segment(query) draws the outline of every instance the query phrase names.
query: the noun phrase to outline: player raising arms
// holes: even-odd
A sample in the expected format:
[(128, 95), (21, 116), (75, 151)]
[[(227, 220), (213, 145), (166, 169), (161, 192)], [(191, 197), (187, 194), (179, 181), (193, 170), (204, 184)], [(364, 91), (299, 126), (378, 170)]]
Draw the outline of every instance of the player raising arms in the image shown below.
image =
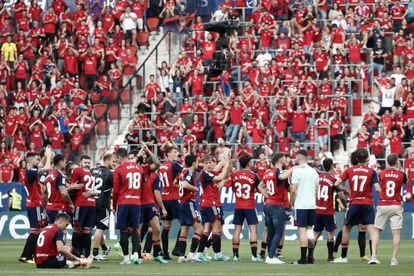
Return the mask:
[(232, 188), (236, 197), (233, 223), (235, 227), (232, 240), (233, 250), (233, 261), (240, 261), (239, 253), (240, 237), (244, 221), (246, 219), (250, 232), (251, 261), (256, 262), (262, 259), (257, 254), (257, 238), (258, 240), (257, 230), (258, 220), (256, 210), (255, 192), (260, 182), (258, 175), (251, 171), (252, 165), (252, 157), (249, 155), (243, 155), (239, 160), (241, 170), (237, 170), (230, 175), (229, 184)]
[[(167, 159), (167, 162), (163, 163), (160, 167), (158, 172), (162, 186), (162, 198), (165, 208), (167, 211), (167, 216), (163, 217), (163, 228), (161, 236), (164, 259), (168, 260), (170, 258), (168, 250), (169, 233), (173, 219), (179, 219), (179, 192), (178, 185), (175, 184), (178, 176), (182, 170), (181, 166), (178, 162), (178, 150), (174, 147), (167, 147), (165, 151)], [(174, 249), (172, 253), (176, 253)], [(177, 237), (179, 237), (179, 232)]]
[(284, 162), (285, 164), (285, 155), (282, 153), (276, 153), (271, 160), (274, 168), (267, 170), (259, 187), (260, 192), (265, 196), (265, 204), (264, 211), (266, 215), (265, 218), (265, 223), (267, 227), (267, 235), (268, 255), (265, 261), (266, 264), (283, 264), (285, 263), (275, 256), (277, 248), (278, 247), (283, 236), (286, 222), (285, 204), (288, 199), (285, 195), (289, 189), (289, 185), (286, 180), (292, 173), (292, 168), (282, 173)]
[[(112, 171), (114, 167), (114, 162), (115, 158), (113, 154), (107, 153), (102, 157), (103, 164), (91, 170), (92, 179), (94, 183), (94, 190), (98, 192), (98, 196), (96, 198), (96, 213), (95, 211), (96, 221), (95, 219), (96, 228), (93, 241), (93, 256), (94, 260), (102, 261), (107, 259), (107, 256), (110, 250), (106, 245), (104, 241), (104, 232), (108, 229), (109, 225), (110, 204), (113, 185), (113, 175)], [(102, 249), (102, 254), (98, 256), (99, 252), (99, 247), (103, 248)]]
[[(379, 178), (381, 185), (382, 192), (377, 210), (373, 232), (371, 237), (372, 241), (372, 253), (371, 260), (367, 263), (372, 264), (380, 264), (376, 257), (380, 233), (384, 229), (387, 222), (390, 221), (393, 239), (393, 245), (391, 261), (391, 265), (394, 266), (398, 265), (397, 257), (400, 241), (400, 234), (403, 224), (403, 213), (401, 193), (402, 191), (402, 185), (407, 183), (407, 178), (405, 174), (399, 170), (400, 166), (397, 154), (392, 154), (387, 157), (388, 168), (384, 170), (379, 174)], [(411, 202), (412, 196), (412, 188), (411, 183), (407, 185), (406, 198), (407, 202)]]
[(219, 261), (228, 261), (229, 257), (224, 255), (221, 251), (221, 237), (223, 221), (223, 212), (221, 208), (220, 196), (219, 194), (220, 190), (223, 185), (220, 182), (227, 179), (232, 168), (232, 163), (230, 160), (230, 149), (224, 148), (221, 156), (222, 160), (217, 165), (211, 155), (204, 155), (202, 158), (203, 165), (204, 167), (199, 177), (200, 183), (203, 190), (200, 200), (202, 222), (204, 223), (204, 229), (196, 257), (196, 261), (206, 261), (208, 260), (203, 253), (207, 243), (209, 235), (212, 231), (212, 246), (215, 253), (214, 260)]
[[(179, 253), (178, 261), (181, 262), (195, 260), (195, 255), (203, 230), (202, 226), (199, 219), (195, 203), (196, 199), (196, 194), (199, 190), (196, 186), (195, 172), (198, 167), (198, 161), (196, 155), (190, 154), (184, 158), (185, 168), (181, 173), (179, 179), (180, 211), (179, 209), (181, 229), (179, 240), (177, 246)], [(186, 242), (190, 226), (194, 226), (194, 232), (188, 256), (188, 258), (185, 257), (186, 247)]]
[(333, 160), (329, 158), (323, 159), (323, 163), (324, 172), (319, 172), (319, 179), (318, 194), (316, 204), (316, 212), (314, 230), (315, 242), (315, 246), (324, 229), (326, 230), (327, 234), (327, 239), (328, 257), (327, 261), (330, 262), (334, 260), (333, 252), (334, 250), (334, 238), (336, 226), (335, 218), (334, 199), (334, 191), (338, 192), (346, 189), (341, 186), (335, 186), (336, 178), (332, 175), (333, 171)]
[(348, 263), (347, 254), (349, 243), (349, 235), (352, 227), (359, 224), (367, 225), (367, 229), (371, 237), (375, 216), (375, 211), (373, 205), (372, 189), (374, 188), (377, 193), (381, 193), (381, 188), (379, 184), (377, 173), (366, 165), (368, 161), (369, 157), (368, 151), (363, 148), (356, 150), (356, 157), (358, 164), (347, 169), (336, 182), (334, 186), (338, 186), (343, 182), (349, 180), (350, 190), (350, 206), (347, 212), (342, 231), (342, 248), (341, 257), (337, 258), (332, 262), (337, 263)]
[[(144, 171), (147, 175), (142, 188), (141, 211), (140, 231), (147, 232), (148, 227), (151, 227), (152, 231), (151, 237), (152, 241), (146, 251), (147, 253), (151, 253), (151, 243), (153, 247), (153, 260), (162, 264), (167, 264), (168, 262), (161, 257), (160, 234), (160, 220), (158, 207), (161, 208), (162, 214), (166, 215), (167, 211), (166, 211), (162, 201), (160, 182), (158, 175), (154, 172), (159, 168), (161, 164), (158, 158), (150, 151), (146, 145), (143, 146), (137, 157), (137, 163), (144, 166)], [(150, 159), (152, 164), (148, 165), (147, 155)], [(145, 230), (141, 230), (144, 226)], [(147, 163), (147, 165), (143, 164)]]
[(35, 251), (37, 239), (41, 228), (47, 224), (47, 219), (45, 214), (44, 205), (47, 201), (47, 191), (45, 194), (46, 188), (41, 183), (39, 178), (42, 173), (50, 169), (51, 159), (51, 147), (46, 147), (44, 158), (40, 162), (38, 154), (32, 153), (28, 153), (26, 157), (27, 167), (23, 172), (23, 182), (28, 193), (27, 202), (27, 212), (30, 225), (30, 233), (27, 239), (22, 253), (19, 259), (22, 262), (32, 263)]
[(75, 209), (66, 187), (66, 177), (63, 172), (66, 166), (66, 161), (63, 155), (58, 154), (54, 156), (53, 161), (54, 169), (50, 171), (48, 175), (45, 180), (45, 185), (47, 189), (48, 197), (47, 209), (48, 221), (49, 224), (54, 224), (57, 214), (64, 212), (71, 212)]
[[(142, 186), (144, 181), (144, 171), (141, 165), (128, 161), (128, 154), (126, 148), (119, 148), (116, 153), (120, 165), (114, 170), (113, 177), (113, 207), (116, 212), (116, 226), (120, 231), (120, 243), (124, 257), (123, 261), (119, 264), (124, 265), (128, 265), (132, 263), (137, 264), (141, 264), (142, 260), (139, 257), (140, 240), (139, 235), (140, 211)], [(130, 234), (131, 235), (132, 251), (132, 258), (129, 257), (128, 242)]]
[(73, 221), (73, 226), (74, 230), (72, 240), (72, 245), (75, 249), (86, 257), (89, 257), (91, 249), (91, 228), (94, 227), (96, 218), (95, 215), (95, 197), (98, 193), (94, 189), (94, 184), (90, 170), (91, 164), (91, 158), (86, 155), (82, 155), (80, 161), (80, 166), (73, 169), (71, 176), (71, 184), (82, 184), (82, 188), (77, 190), (75, 196), (75, 211)]

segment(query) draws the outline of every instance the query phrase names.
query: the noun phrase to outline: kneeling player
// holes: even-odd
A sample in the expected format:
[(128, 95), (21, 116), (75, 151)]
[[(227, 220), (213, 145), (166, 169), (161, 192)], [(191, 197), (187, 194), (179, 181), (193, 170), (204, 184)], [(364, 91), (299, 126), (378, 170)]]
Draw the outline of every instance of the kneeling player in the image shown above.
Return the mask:
[[(196, 187), (195, 176), (195, 172), (198, 166), (197, 157), (192, 154), (186, 156), (184, 160), (186, 168), (181, 173), (179, 180), (179, 192), (180, 198), (179, 217), (181, 226), (181, 230), (178, 245), (179, 256), (178, 260), (179, 262), (195, 260), (195, 255), (203, 230), (202, 226), (198, 217), (197, 209), (195, 204), (196, 198), (196, 193), (200, 190)], [(185, 257), (186, 247), (186, 242), (190, 226), (194, 226), (194, 232), (188, 256), (188, 258)]]
[(316, 213), (314, 230), (315, 242), (315, 247), (318, 239), (321, 235), (323, 230), (325, 229), (327, 233), (327, 239), (328, 257), (327, 261), (330, 262), (334, 260), (333, 252), (334, 246), (334, 238), (336, 226), (334, 204), (333, 206), (334, 191), (338, 191), (341, 189), (346, 190), (340, 186), (334, 186), (336, 179), (332, 176), (333, 163), (332, 159), (327, 158), (323, 160), (323, 165), (325, 172), (319, 172), (319, 178), (318, 195), (316, 203), (317, 206)]
[[(377, 249), (380, 233), (384, 229), (387, 222), (389, 221), (391, 227), (393, 239), (393, 247), (391, 261), (392, 266), (398, 265), (397, 257), (400, 241), (400, 233), (403, 223), (403, 212), (401, 195), (402, 185), (407, 183), (407, 178), (405, 174), (399, 170), (398, 154), (392, 154), (387, 157), (387, 161), (389, 168), (384, 170), (380, 173), (379, 178), (381, 185), (381, 189), (386, 192), (380, 194), (380, 200), (376, 215), (372, 238), (372, 257), (368, 264), (380, 264), (376, 257), (377, 253)], [(407, 202), (411, 202), (411, 184), (407, 185), (406, 198)]]
[(89, 267), (92, 262), (92, 258), (84, 259), (83, 260), (71, 253), (72, 248), (70, 246), (64, 245), (64, 233), (70, 222), (70, 216), (64, 213), (61, 213), (57, 215), (53, 224), (48, 226), (42, 230), (37, 241), (35, 257), (35, 261), (37, 268), (42, 268), (55, 269), (64, 268), (67, 264), (69, 269), (80, 265)]
[(229, 183), (233, 190), (236, 198), (233, 222), (235, 226), (232, 242), (233, 248), (233, 261), (240, 261), (239, 253), (240, 237), (244, 221), (245, 219), (248, 224), (250, 232), (251, 260), (254, 262), (261, 261), (261, 258), (257, 256), (257, 230), (258, 220), (256, 210), (255, 192), (260, 182), (258, 176), (250, 170), (252, 157), (249, 155), (243, 155), (239, 160), (241, 170), (232, 173), (230, 177)]

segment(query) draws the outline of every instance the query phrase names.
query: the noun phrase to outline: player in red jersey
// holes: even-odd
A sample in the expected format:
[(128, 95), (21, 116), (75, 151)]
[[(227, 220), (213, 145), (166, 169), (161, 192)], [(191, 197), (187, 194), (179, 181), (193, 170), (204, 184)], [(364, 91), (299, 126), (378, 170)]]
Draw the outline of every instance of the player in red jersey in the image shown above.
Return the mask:
[(277, 248), (281, 242), (284, 232), (286, 221), (286, 215), (285, 211), (286, 201), (289, 199), (285, 196), (289, 188), (289, 184), (285, 181), (292, 173), (293, 168), (287, 170), (282, 173), (282, 171), (285, 161), (285, 155), (282, 153), (276, 153), (272, 158), (272, 163), (274, 168), (268, 170), (264, 176), (259, 188), (260, 192), (265, 196), (265, 205), (264, 209), (265, 217), (265, 223), (267, 227), (267, 233), (268, 255), (265, 261), (268, 264), (281, 264), (285, 263), (275, 256)]
[(235, 208), (233, 220), (235, 227), (232, 240), (233, 252), (233, 261), (240, 261), (239, 252), (240, 236), (245, 218), (246, 219), (250, 232), (251, 261), (256, 262), (262, 259), (257, 254), (257, 229), (258, 221), (256, 207), (255, 193), (260, 182), (258, 175), (251, 171), (252, 163), (252, 157), (249, 155), (243, 155), (239, 160), (241, 170), (237, 170), (230, 175), (229, 184), (232, 188), (236, 199), (235, 202)]
[(323, 164), (324, 172), (319, 172), (319, 178), (318, 195), (316, 203), (317, 206), (316, 211), (315, 223), (314, 227), (315, 247), (318, 239), (321, 235), (323, 230), (325, 229), (327, 233), (327, 239), (328, 257), (327, 261), (330, 262), (334, 260), (333, 252), (334, 250), (334, 238), (336, 226), (335, 218), (334, 199), (334, 191), (338, 192), (346, 189), (341, 186), (335, 186), (336, 179), (333, 175), (333, 160), (329, 158), (323, 159)]
[[(120, 243), (124, 257), (123, 261), (119, 264), (125, 265), (133, 263), (135, 264), (139, 264), (143, 261), (139, 258), (140, 239), (139, 234), (140, 210), (142, 186), (144, 182), (144, 171), (141, 165), (128, 161), (128, 154), (126, 148), (119, 148), (116, 153), (120, 165), (114, 170), (113, 177), (113, 207), (116, 212), (116, 226), (120, 231)], [(132, 257), (130, 261), (128, 247), (128, 242), (129, 236), (131, 236), (132, 250)]]
[[(158, 175), (154, 172), (159, 168), (161, 164), (158, 158), (150, 151), (146, 145), (143, 145), (137, 156), (137, 164), (143, 164), (146, 175), (144, 183), (142, 187), (140, 231), (142, 238), (146, 232), (147, 236), (144, 250), (147, 254), (151, 252), (151, 246), (153, 246), (153, 260), (166, 265), (168, 262), (164, 260), (161, 253), (160, 238), (160, 228), (159, 207), (161, 210), (164, 217), (167, 212), (162, 202), (160, 182)], [(147, 232), (147, 231), (151, 228), (151, 232)]]
[(221, 237), (223, 221), (223, 212), (221, 206), (219, 191), (223, 185), (222, 181), (228, 178), (228, 176), (232, 168), (232, 163), (230, 160), (231, 152), (229, 148), (224, 148), (220, 157), (221, 159), (217, 165), (211, 155), (204, 155), (202, 158), (204, 168), (200, 174), (199, 178), (201, 187), (203, 191), (200, 198), (200, 204), (202, 221), (204, 225), (204, 229), (196, 256), (196, 261), (207, 261), (207, 259), (203, 252), (206, 247), (209, 235), (212, 231), (212, 245), (214, 253), (215, 253), (214, 260), (219, 261), (228, 261), (229, 257), (224, 255), (221, 251)]
[(72, 246), (79, 252), (84, 252), (85, 257), (89, 257), (91, 249), (91, 235), (90, 231), (95, 225), (95, 197), (97, 193), (94, 189), (94, 182), (90, 171), (91, 165), (91, 158), (86, 155), (82, 155), (80, 161), (80, 166), (73, 169), (70, 182), (73, 184), (82, 184), (82, 188), (77, 190), (74, 197), (75, 210), (73, 222), (73, 226), (74, 230), (72, 240)]
[(27, 239), (22, 253), (18, 261), (33, 263), (33, 256), (35, 252), (36, 242), (41, 228), (47, 225), (47, 219), (44, 204), (47, 203), (47, 196), (46, 189), (40, 181), (41, 173), (49, 170), (51, 162), (51, 148), (47, 147), (45, 151), (45, 156), (41, 163), (38, 155), (34, 153), (28, 153), (26, 157), (27, 167), (25, 171), (23, 171), (23, 182), (28, 194), (26, 206), (27, 206), (27, 213), (30, 225), (30, 233)]
[(341, 257), (337, 258), (332, 262), (337, 263), (348, 263), (347, 254), (349, 243), (349, 234), (353, 226), (357, 225), (360, 223), (367, 226), (367, 229), (371, 236), (372, 231), (375, 218), (375, 211), (373, 205), (372, 189), (375, 188), (376, 193), (381, 193), (381, 188), (378, 180), (377, 173), (366, 165), (369, 160), (369, 152), (365, 149), (356, 149), (356, 158), (358, 161), (358, 165), (348, 168), (335, 183), (335, 186), (339, 186), (343, 182), (349, 180), (350, 192), (350, 206), (347, 212), (342, 231), (342, 248)]
[(400, 165), (397, 154), (392, 154), (387, 157), (388, 168), (382, 171), (379, 175), (379, 179), (381, 184), (381, 188), (383, 192), (380, 196), (380, 200), (377, 209), (374, 228), (371, 239), (372, 239), (372, 254), (371, 259), (367, 264), (376, 264), (380, 263), (377, 259), (377, 250), (380, 234), (381, 231), (385, 229), (385, 225), (389, 220), (393, 238), (393, 245), (391, 261), (392, 266), (398, 265), (397, 257), (400, 241), (400, 234), (403, 224), (402, 191), (402, 187), (405, 183), (407, 189), (405, 194), (407, 203), (412, 201), (412, 186), (409, 182), (407, 186), (407, 177), (400, 169)]
[[(198, 161), (196, 155), (190, 154), (185, 157), (184, 161), (186, 168), (181, 173), (179, 179), (180, 209), (180, 217), (181, 231), (177, 248), (179, 252), (179, 256), (178, 260), (179, 262), (195, 260), (195, 255), (203, 230), (199, 217), (195, 203), (196, 201), (196, 194), (199, 190), (196, 186), (195, 172), (198, 167)], [(194, 230), (194, 234), (193, 235), (189, 253), (187, 258), (185, 257), (187, 238), (190, 226), (193, 226)]]
[[(56, 216), (55, 222), (42, 230), (37, 241), (36, 247), (35, 260), (37, 268), (59, 269), (63, 268), (67, 265), (72, 268), (81, 264), (89, 267), (92, 262), (92, 258), (89, 258), (86, 262), (72, 253), (72, 248), (69, 246), (64, 244), (64, 237), (67, 227), (70, 222), (70, 216), (65, 213), (61, 213)], [(67, 261), (66, 259), (74, 261)]]
[(49, 224), (53, 224), (58, 213), (67, 212), (71, 212), (75, 209), (66, 187), (66, 177), (63, 172), (66, 167), (66, 161), (63, 155), (58, 154), (54, 156), (53, 161), (54, 169), (50, 171), (48, 175), (45, 180), (45, 185), (47, 190), (48, 196), (48, 202), (46, 207), (47, 211), (48, 220)]
[[(171, 227), (172, 221), (175, 219), (179, 219), (179, 192), (177, 179), (182, 169), (181, 165), (177, 161), (179, 160), (178, 155), (178, 150), (174, 147), (167, 147), (165, 151), (166, 155), (167, 162), (163, 163), (160, 167), (158, 172), (162, 186), (162, 197), (165, 208), (167, 211), (167, 216), (163, 217), (163, 228), (161, 236), (163, 252), (166, 260), (170, 259), (168, 248), (169, 231)], [(173, 251), (173, 255), (177, 255), (176, 246)], [(178, 233), (177, 238), (179, 237), (180, 233)]]

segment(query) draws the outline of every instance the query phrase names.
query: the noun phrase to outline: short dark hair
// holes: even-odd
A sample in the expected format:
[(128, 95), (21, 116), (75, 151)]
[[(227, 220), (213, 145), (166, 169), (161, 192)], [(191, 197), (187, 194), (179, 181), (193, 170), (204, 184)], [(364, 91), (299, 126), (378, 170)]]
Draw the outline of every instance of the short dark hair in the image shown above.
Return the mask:
[(356, 150), (352, 152), (350, 156), (350, 162), (352, 166), (356, 166), (358, 163), (357, 156), (357, 152)]
[(26, 157), (27, 159), (30, 158), (37, 156), (38, 156), (38, 154), (34, 152), (30, 152), (28, 153), (27, 153)]
[(246, 168), (252, 159), (252, 157), (250, 155), (246, 154), (242, 156), (239, 159), (239, 163), (241, 168), (244, 169)]
[(80, 159), (81, 161), (86, 159), (87, 160), (91, 160), (91, 157), (87, 155), (82, 155)]
[(165, 151), (166, 155), (167, 155), (172, 151), (175, 149), (176, 151), (177, 148), (173, 146), (170, 146), (166, 148)]
[(121, 158), (126, 158), (128, 155), (128, 153), (126, 149), (121, 147), (122, 148), (120, 148), (116, 151), (116, 155)]
[(55, 217), (55, 221), (57, 221), (61, 219), (62, 219), (66, 220), (70, 222), (71, 220), (70, 216), (66, 213), (64, 212), (62, 213), (57, 214), (56, 219)]
[(387, 156), (387, 163), (391, 166), (395, 166), (397, 164), (398, 160), (399, 159), (398, 154), (391, 154)]
[(323, 163), (323, 167), (326, 172), (330, 171), (332, 168), (333, 164), (333, 160), (329, 158), (325, 158), (322, 163)]
[(65, 160), (64, 156), (60, 154), (58, 154), (54, 156), (53, 161), (54, 166), (57, 166), (60, 162)]
[(369, 154), (367, 150), (368, 149), (362, 148), (358, 149), (357, 150), (357, 159), (359, 164), (364, 163), (366, 162), (369, 157)]
[(186, 156), (184, 160), (184, 162), (186, 166), (187, 167), (191, 167), (197, 160), (197, 159), (196, 155), (192, 154), (190, 154)]
[(299, 150), (296, 154), (297, 155), (301, 155), (307, 158), (308, 156), (308, 154), (306, 150), (302, 149), (303, 150)]
[(285, 154), (283, 153), (275, 153), (272, 158), (272, 164), (275, 165), (281, 158), (285, 157)]

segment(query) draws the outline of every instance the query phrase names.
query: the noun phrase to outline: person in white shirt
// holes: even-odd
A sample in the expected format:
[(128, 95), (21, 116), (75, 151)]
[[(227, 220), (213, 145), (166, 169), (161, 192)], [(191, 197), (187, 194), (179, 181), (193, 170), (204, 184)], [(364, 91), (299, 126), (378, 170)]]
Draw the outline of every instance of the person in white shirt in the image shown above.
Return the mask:
[(401, 71), (401, 67), (397, 66), (398, 67), (395, 67), (394, 73), (390, 76), (391, 80), (393, 77), (395, 80), (395, 85), (398, 86), (401, 84), (402, 79), (406, 78), (406, 77)]
[(127, 7), (125, 13), (121, 15), (120, 20), (122, 22), (122, 26), (123, 30), (125, 33), (127, 38), (131, 38), (131, 34), (132, 36), (132, 41), (136, 41), (136, 37), (137, 21), (137, 15), (133, 12), (132, 12), (130, 7)]
[(217, 22), (224, 21), (228, 19), (228, 11), (227, 11), (225, 6), (221, 6), (220, 9), (215, 12), (212, 17), (212, 21)]
[(306, 150), (299, 150), (296, 155), (296, 159), (298, 166), (293, 169), (291, 184), (292, 182), (291, 191), (291, 204), (294, 208), (295, 212), (295, 220), (298, 227), (300, 245), (301, 257), (298, 261), (294, 262), (294, 264), (305, 264), (314, 262), (313, 253), (315, 242), (312, 227), (315, 221), (316, 198), (319, 182), (319, 176), (315, 169), (311, 167), (307, 164), (307, 159), (308, 155)]
[(396, 87), (391, 87), (391, 83), (389, 82), (387, 82), (385, 86), (380, 86), (380, 90), (382, 94), (382, 98), (381, 105), (380, 109), (378, 113), (378, 116), (382, 116), (385, 112), (387, 110), (391, 111), (391, 109), (394, 105), (396, 91)]
[(265, 47), (262, 47), (261, 50), (261, 52), (257, 55), (256, 60), (258, 62), (258, 66), (263, 68), (266, 63), (270, 64), (272, 57), (270, 53), (269, 53)]
[(337, 19), (334, 19), (331, 23), (331, 24), (335, 24), (336, 26), (340, 27), (345, 31), (349, 30), (348, 29), (348, 24), (346, 20), (344, 19), (342, 14), (338, 14), (336, 18)]

